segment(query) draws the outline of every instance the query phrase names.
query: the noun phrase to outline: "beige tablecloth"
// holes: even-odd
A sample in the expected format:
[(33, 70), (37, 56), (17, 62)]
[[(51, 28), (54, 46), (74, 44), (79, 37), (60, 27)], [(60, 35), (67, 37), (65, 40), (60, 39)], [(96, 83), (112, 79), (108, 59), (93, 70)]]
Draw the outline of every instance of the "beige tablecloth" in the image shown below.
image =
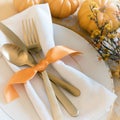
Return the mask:
[[(53, 18), (53, 22), (67, 27), (78, 33), (82, 36), (86, 38), (88, 41), (89, 39), (90, 38), (85, 35), (85, 31), (81, 30), (79, 27), (78, 22), (76, 18), (77, 16), (75, 14), (69, 17), (70, 18), (62, 19), (61, 20), (59, 19)], [(13, 4), (13, 0), (0, 0), (0, 20), (3, 20), (17, 13), (17, 12), (14, 7)], [(114, 80), (115, 92), (118, 96), (118, 97), (115, 103), (113, 110), (112, 115), (110, 119), (111, 120), (120, 120), (120, 80)]]

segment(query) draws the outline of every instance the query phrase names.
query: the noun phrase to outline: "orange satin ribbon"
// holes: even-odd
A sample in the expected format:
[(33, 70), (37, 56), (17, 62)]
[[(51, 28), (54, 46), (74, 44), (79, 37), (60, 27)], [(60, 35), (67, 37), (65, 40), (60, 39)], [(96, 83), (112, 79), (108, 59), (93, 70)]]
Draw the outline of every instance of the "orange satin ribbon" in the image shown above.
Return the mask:
[(45, 58), (36, 65), (33, 67), (27, 68), (19, 71), (15, 73), (9, 81), (6, 87), (5, 88), (5, 97), (7, 101), (8, 102), (9, 102), (15, 99), (19, 96), (15, 89), (14, 89), (13, 85), (15, 84), (19, 84), (23, 83), (23, 84), (27, 82), (29, 80), (33, 78), (38, 71), (40, 72), (44, 71), (49, 64), (54, 62), (66, 56), (66, 55), (73, 54), (78, 54), (81, 52), (75, 51), (73, 50), (63, 46), (56, 46), (52, 48), (48, 51), (48, 52)]

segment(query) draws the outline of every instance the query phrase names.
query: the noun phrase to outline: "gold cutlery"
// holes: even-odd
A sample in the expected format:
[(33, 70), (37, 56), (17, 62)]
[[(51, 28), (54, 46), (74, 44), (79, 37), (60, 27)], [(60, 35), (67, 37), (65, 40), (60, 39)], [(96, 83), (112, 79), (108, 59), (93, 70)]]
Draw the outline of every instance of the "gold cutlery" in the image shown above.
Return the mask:
[[(28, 51), (28, 50), (24, 43), (20, 40), (18, 36), (6, 26), (1, 22), (0, 23), (0, 29), (9, 39), (8, 38), (9, 41), (14, 43), (18, 46), (24, 50)], [(75, 96), (79, 96), (80, 94), (80, 90), (74, 86), (67, 82), (60, 79), (59, 79), (52, 74), (49, 74), (50, 79), (55, 83), (61, 86)]]
[[(10, 40), (21, 47), (22, 47), (23, 50), (26, 50), (27, 53), (27, 51), (26, 47), (20, 39), (16, 36), (14, 32), (13, 32), (3, 24), (1, 22), (0, 24), (0, 28)], [(80, 91), (76, 88), (70, 84), (65, 82), (66, 81), (61, 81), (63, 80), (56, 78), (54, 81), (53, 78), (55, 78), (52, 74), (52, 79), (56, 84), (60, 85), (64, 88), (66, 88), (66, 85), (68, 90), (68, 91), (72, 93), (72, 94), (76, 96), (80, 95)], [(61, 98), (61, 103), (66, 106), (69, 106), (65, 103), (67, 102), (63, 102), (63, 98), (61, 96), (56, 94), (58, 98), (58, 95), (60, 100), (60, 96)], [(77, 111), (69, 113), (72, 115), (73, 116), (77, 116), (78, 115), (78, 111)], [(68, 109), (70, 107), (66, 107), (66, 109), (67, 109), (70, 110), (69, 112), (71, 111), (72, 109), (74, 111), (73, 108), (71, 108), (71, 110), (70, 109)], [(72, 90), (75, 92), (70, 91), (71, 89), (72, 86)], [(31, 58), (30, 55), (29, 57)]]
[[(40, 43), (38, 37), (37, 32), (33, 19), (28, 19), (30, 20), (24, 20), (23, 23), (23, 28), (24, 40), (27, 46), (28, 50), (32, 52), (35, 55), (33, 56), (38, 56), (36, 57), (39, 61), (41, 59), (39, 54), (41, 54), (37, 52), (37, 53), (35, 52), (36, 50), (39, 51), (41, 50)], [(48, 99), (49, 97), (50, 94), (53, 94), (54, 91), (55, 91), (57, 97), (61, 102), (68, 112), (73, 116), (77, 116), (79, 112), (78, 111), (75, 107), (70, 101), (54, 84), (50, 85), (49, 80), (49, 78), (48, 81), (44, 80), (49, 83), (46, 83), (45, 84), (46, 87), (46, 84), (48, 84), (51, 86), (47, 86), (52, 89), (51, 92), (53, 89), (55, 90), (51, 93), (49, 92), (51, 91), (45, 90), (49, 93), (47, 93), (48, 95)], [(54, 106), (56, 105), (53, 105), (53, 103), (55, 99), (50, 97), (49, 102), (50, 100), (51, 106)], [(55, 108), (53, 107), (53, 113), (57, 114), (55, 112)], [(45, 70), (45, 73), (47, 77), (48, 78), (47, 72)], [(71, 91), (73, 90), (71, 89), (70, 89)], [(51, 88), (52, 86), (53, 88)], [(47, 87), (46, 89), (48, 89)]]

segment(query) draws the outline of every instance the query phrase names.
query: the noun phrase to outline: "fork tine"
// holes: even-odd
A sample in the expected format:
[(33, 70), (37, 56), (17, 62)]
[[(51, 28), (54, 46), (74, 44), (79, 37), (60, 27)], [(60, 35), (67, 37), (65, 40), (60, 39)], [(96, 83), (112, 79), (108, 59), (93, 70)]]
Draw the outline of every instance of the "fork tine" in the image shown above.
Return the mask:
[[(37, 44), (35, 34), (35, 30), (33, 29), (35, 29), (33, 25), (33, 19), (29, 19), (28, 24), (29, 22), (29, 26), (27, 27), (31, 27), (29, 29), (30, 33), (28, 34), (31, 36), (30, 40), (31, 38), (30, 42), (32, 43), (30, 43), (32, 47), (33, 44), (33, 48), (35, 44), (35, 48)], [(32, 35), (30, 35), (30, 34), (31, 34)]]
[(26, 21), (24, 21), (26, 20), (22, 21), (22, 27), (24, 39), (25, 45), (28, 47), (29, 44), (27, 43), (30, 42), (26, 39), (28, 39), (26, 27)]
[[(26, 39), (24, 40), (27, 47), (30, 47), (31, 46), (31, 36), (33, 35), (31, 34), (32, 32), (30, 31), (31, 27), (30, 26), (29, 20), (23, 20), (22, 23), (23, 24), (23, 33), (24, 33), (24, 38)], [(30, 27), (30, 28), (29, 27)], [(28, 29), (29, 28), (29, 29)]]
[(38, 36), (37, 30), (33, 19), (32, 20), (32, 24), (34, 35), (34, 39), (36, 43), (40, 45), (40, 42)]
[(37, 31), (35, 25), (34, 21), (32, 20), (34, 19), (27, 19), (23, 21), (22, 20), (23, 28), (24, 36), (26, 39), (25, 38), (25, 43), (29, 49), (35, 48), (35, 50), (37, 46), (38, 50), (42, 49), (41, 48), (39, 40)]

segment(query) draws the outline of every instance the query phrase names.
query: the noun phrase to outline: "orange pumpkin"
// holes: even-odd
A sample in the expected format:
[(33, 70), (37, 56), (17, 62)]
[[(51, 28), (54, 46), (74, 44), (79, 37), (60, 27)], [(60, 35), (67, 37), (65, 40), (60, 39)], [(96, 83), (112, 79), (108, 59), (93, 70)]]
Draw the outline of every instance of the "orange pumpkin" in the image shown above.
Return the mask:
[(13, 3), (14, 1), (14, 5), (17, 11), (19, 12), (33, 5), (38, 4), (43, 2), (43, 0), (14, 0)]
[[(79, 25), (90, 33), (91, 33), (95, 30), (97, 29), (99, 23), (99, 26), (101, 26), (105, 24), (106, 22), (110, 22), (112, 26), (113, 29), (117, 29), (120, 25), (120, 21), (118, 17), (119, 15), (120, 17), (120, 8), (119, 10), (116, 4), (115, 0), (114, 1), (112, 0), (85, 0), (82, 4), (78, 12), (78, 15)], [(97, 17), (96, 16), (97, 20), (97, 22), (96, 24), (96, 20), (93, 20), (96, 15)]]
[(49, 5), (51, 12), (52, 16), (55, 17), (59, 18), (63, 18), (67, 17), (72, 14), (76, 11), (79, 5), (79, 0), (45, 0), (45, 3), (46, 1)]

